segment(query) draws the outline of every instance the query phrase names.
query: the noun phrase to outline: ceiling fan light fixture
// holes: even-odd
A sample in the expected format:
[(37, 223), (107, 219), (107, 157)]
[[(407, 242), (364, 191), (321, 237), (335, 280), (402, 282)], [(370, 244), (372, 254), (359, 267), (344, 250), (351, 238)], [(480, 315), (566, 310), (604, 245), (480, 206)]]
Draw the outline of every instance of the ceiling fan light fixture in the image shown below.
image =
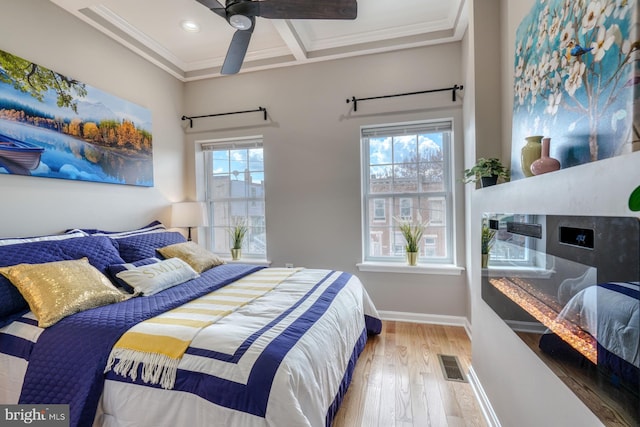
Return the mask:
[(228, 21), (231, 26), (238, 30), (249, 30), (252, 26), (252, 21), (249, 17), (240, 14), (236, 14), (229, 17)]
[(180, 23), (181, 28), (186, 32), (195, 33), (200, 31), (200, 27), (196, 22), (189, 20), (185, 20)]

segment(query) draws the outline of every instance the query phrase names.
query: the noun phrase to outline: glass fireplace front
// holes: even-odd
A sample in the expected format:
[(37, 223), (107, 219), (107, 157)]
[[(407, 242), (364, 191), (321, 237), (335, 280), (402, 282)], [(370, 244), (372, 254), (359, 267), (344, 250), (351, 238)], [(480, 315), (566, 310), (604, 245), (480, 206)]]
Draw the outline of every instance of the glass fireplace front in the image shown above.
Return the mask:
[(488, 262), (482, 273), (482, 298), (578, 397), (607, 425), (640, 426), (640, 324), (639, 303), (640, 259), (640, 219), (632, 217), (602, 217), (485, 213), (482, 220), (488, 232), (482, 234), (490, 238)]

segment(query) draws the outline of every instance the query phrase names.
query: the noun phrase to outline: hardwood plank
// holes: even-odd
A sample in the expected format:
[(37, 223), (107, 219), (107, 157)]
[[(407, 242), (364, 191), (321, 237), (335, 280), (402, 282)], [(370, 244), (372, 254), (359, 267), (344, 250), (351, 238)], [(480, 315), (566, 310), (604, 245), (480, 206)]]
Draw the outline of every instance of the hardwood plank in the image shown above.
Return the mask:
[(460, 426), (485, 427), (486, 423), (470, 384), (446, 380), (441, 370), (437, 354), (456, 355), (466, 377), (471, 363), (471, 344), (462, 327), (384, 321), (381, 336), (371, 337), (357, 363), (352, 382), (334, 422), (333, 427), (391, 427)]

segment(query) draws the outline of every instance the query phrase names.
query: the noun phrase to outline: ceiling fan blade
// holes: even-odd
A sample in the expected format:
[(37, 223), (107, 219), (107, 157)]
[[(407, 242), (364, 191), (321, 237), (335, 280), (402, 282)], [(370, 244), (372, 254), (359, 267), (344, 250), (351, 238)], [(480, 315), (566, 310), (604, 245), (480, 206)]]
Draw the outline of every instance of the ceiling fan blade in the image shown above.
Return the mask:
[(325, 19), (329, 20), (338, 19), (355, 19), (357, 16), (357, 0), (324, 0), (320, 1), (300, 0), (263, 0), (258, 2), (260, 9), (259, 16), (272, 19)]
[(197, 0), (198, 2), (217, 14), (222, 17), (226, 19), (226, 12), (225, 7), (216, 0)]
[(221, 70), (221, 74), (225, 75), (232, 74), (236, 74), (240, 69), (247, 51), (252, 34), (254, 26), (253, 24), (249, 30), (237, 30), (234, 34)]

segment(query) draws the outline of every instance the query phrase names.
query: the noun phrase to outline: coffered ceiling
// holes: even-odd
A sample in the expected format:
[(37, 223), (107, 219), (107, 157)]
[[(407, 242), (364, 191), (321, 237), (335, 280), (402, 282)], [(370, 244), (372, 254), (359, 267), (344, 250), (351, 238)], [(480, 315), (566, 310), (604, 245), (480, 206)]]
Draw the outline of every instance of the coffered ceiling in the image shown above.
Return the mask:
[[(240, 73), (258, 70), (395, 50), (461, 40), (467, 25), (467, 14), (464, 0), (358, 0), (358, 18), (344, 21), (314, 20), (281, 20), (257, 18), (256, 26)], [(220, 69), (235, 30), (223, 19), (195, 0), (49, 0), (181, 80), (188, 81), (220, 76)], [(192, 21), (198, 25), (199, 32), (187, 32), (180, 25), (185, 21)]]

